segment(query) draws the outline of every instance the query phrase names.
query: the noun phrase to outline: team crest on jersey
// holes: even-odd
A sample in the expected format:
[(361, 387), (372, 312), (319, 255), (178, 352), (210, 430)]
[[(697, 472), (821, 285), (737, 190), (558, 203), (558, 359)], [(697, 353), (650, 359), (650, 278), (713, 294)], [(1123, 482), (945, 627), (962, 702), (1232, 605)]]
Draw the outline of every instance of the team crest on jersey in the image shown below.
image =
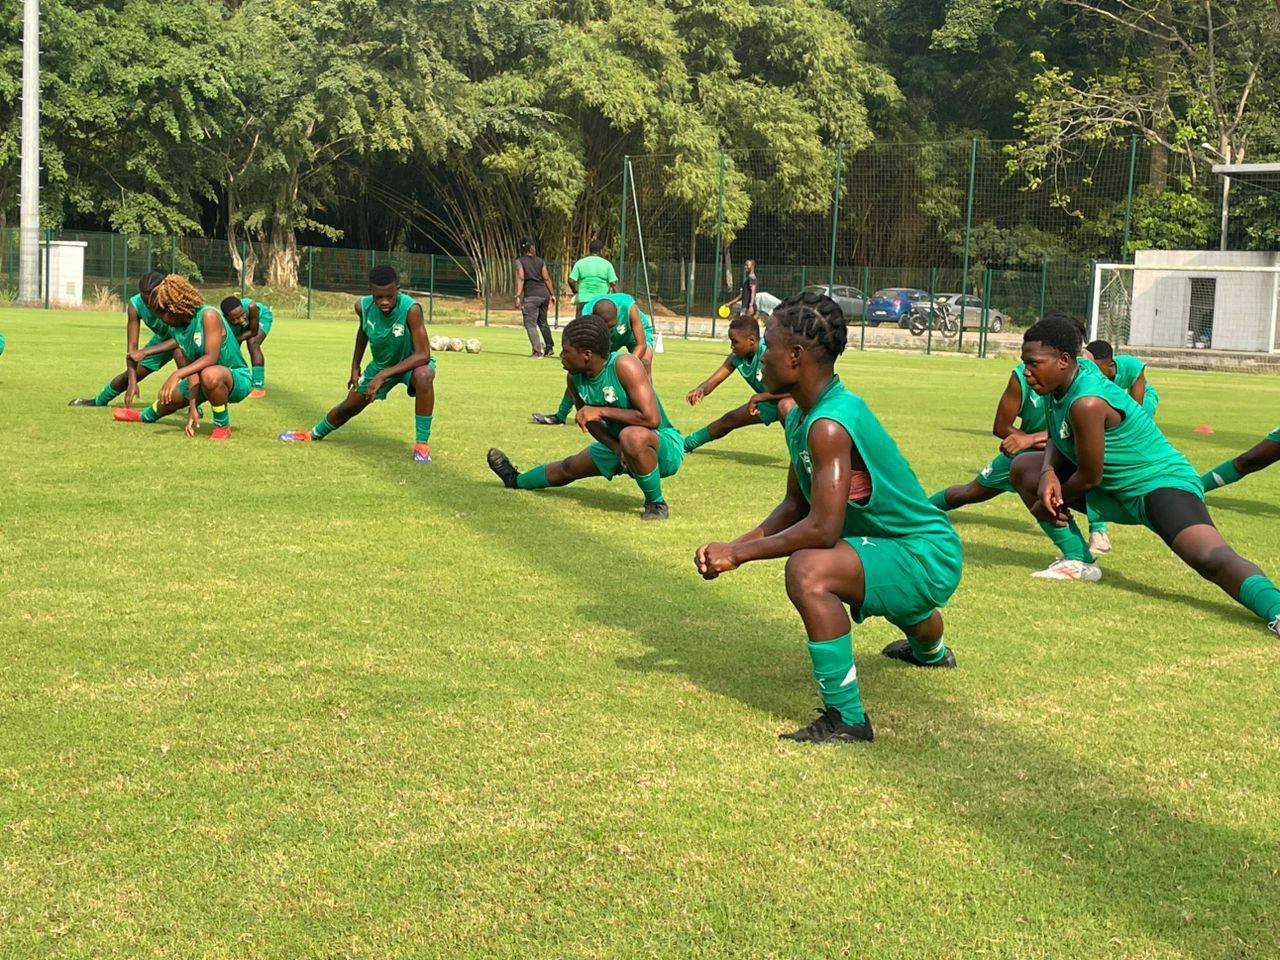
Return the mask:
[(800, 460), (806, 472), (810, 474), (812, 473), (812, 464), (811, 457), (808, 451), (807, 450), (800, 452)]
[(1071, 434), (1068, 422), (1064, 419), (1059, 430), (1059, 437), (1064, 440), (1070, 438)]
[(193, 339), (194, 344), (198, 347), (203, 347), (203, 336), (202, 331), (197, 330), (194, 334)]
[(604, 398), (607, 403), (615, 403), (617, 400), (617, 394), (612, 386), (604, 386), (603, 393)]
[(392, 328), (392, 335), (396, 337), (402, 337), (405, 331), (405, 328), (403, 324), (397, 323)]
[(754, 379), (755, 379), (757, 383), (762, 383), (762, 370), (757, 370), (754, 375)]

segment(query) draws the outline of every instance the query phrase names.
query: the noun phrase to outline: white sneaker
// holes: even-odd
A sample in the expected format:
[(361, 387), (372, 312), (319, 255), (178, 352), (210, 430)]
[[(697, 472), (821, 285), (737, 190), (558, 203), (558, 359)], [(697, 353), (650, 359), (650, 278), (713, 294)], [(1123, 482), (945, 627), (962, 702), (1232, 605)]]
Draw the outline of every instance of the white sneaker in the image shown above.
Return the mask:
[(1280, 616), (1279, 616), (1268, 623), (1268, 628), (1280, 638)]
[(1036, 571), (1030, 575), (1034, 578), (1057, 580), (1070, 580), (1094, 582), (1100, 581), (1102, 577), (1102, 572), (1096, 564), (1091, 564), (1076, 560), (1059, 558), (1042, 571)]
[(1090, 551), (1095, 554), (1105, 554), (1111, 552), (1112, 546), (1108, 536), (1105, 532), (1098, 531), (1090, 533), (1089, 545)]

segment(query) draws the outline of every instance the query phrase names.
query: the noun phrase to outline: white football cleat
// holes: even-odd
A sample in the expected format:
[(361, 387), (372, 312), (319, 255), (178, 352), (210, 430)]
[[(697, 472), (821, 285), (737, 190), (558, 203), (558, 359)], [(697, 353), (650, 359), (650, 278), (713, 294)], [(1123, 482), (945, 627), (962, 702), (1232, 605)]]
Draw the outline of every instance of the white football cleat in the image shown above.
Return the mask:
[(1098, 582), (1102, 577), (1102, 572), (1097, 565), (1076, 560), (1063, 558), (1059, 558), (1043, 570), (1032, 573), (1031, 577), (1041, 579)]
[(1108, 536), (1105, 532), (1098, 531), (1090, 533), (1089, 545), (1090, 551), (1095, 554), (1103, 554), (1111, 552), (1112, 546)]

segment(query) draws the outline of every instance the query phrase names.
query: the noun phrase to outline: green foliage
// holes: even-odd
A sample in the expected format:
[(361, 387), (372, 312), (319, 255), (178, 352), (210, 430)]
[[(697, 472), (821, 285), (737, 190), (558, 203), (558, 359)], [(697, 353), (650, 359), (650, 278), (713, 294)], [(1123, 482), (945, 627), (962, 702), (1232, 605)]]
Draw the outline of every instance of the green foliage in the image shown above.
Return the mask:
[(1206, 247), (1217, 229), (1213, 204), (1201, 194), (1192, 191), (1190, 182), (1184, 178), (1176, 189), (1160, 191), (1144, 186), (1134, 198), (1130, 249), (1196, 249)]

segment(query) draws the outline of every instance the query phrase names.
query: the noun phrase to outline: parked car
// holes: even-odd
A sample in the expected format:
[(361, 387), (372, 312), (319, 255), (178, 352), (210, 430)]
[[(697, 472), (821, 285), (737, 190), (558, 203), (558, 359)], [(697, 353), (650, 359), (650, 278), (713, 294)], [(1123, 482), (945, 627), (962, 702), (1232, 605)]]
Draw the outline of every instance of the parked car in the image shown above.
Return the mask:
[[(982, 324), (982, 303), (980, 297), (953, 293), (941, 293), (934, 296), (932, 312), (928, 297), (914, 305), (914, 314), (910, 327), (913, 334), (921, 335), (928, 329), (932, 313), (933, 328), (948, 337), (956, 335), (960, 329), (963, 307), (963, 324), (965, 329), (981, 330)], [(987, 316), (987, 329), (989, 333), (999, 333), (1008, 319), (1007, 315), (994, 308), (989, 308)]]
[(877, 326), (886, 322), (896, 323), (901, 328), (909, 328), (913, 305), (923, 301), (927, 304), (929, 292), (913, 288), (885, 288), (875, 292), (868, 304), (866, 319), (868, 325)]
[(802, 292), (811, 292), (831, 297), (840, 307), (845, 316), (846, 323), (860, 323), (865, 298), (865, 294), (856, 287), (837, 285), (831, 286), (823, 284), (806, 286)]

